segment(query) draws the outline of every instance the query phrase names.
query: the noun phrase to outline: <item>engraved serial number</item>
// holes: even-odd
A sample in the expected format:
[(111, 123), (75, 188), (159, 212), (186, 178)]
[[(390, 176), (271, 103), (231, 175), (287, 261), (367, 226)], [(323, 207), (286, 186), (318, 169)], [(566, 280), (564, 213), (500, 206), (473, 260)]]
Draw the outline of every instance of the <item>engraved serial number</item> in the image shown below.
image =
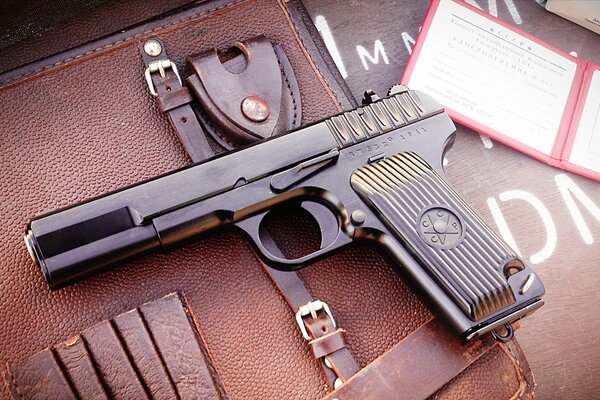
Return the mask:
[(383, 134), (377, 137), (363, 143), (363, 145), (355, 148), (347, 153), (349, 157), (362, 156), (372, 153), (377, 153), (389, 147), (392, 142), (402, 141), (407, 140), (415, 136), (420, 136), (428, 132), (425, 127), (417, 127), (417, 128), (397, 134)]

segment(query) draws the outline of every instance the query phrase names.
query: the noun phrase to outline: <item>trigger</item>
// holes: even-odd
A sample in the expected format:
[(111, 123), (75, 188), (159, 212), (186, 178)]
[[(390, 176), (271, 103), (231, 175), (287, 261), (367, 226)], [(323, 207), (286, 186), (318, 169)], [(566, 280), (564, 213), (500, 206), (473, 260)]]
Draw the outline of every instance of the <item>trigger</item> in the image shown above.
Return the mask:
[(330, 209), (322, 204), (311, 201), (306, 201), (301, 203), (301, 207), (309, 213), (317, 222), (319, 226), (321, 237), (321, 242), (320, 247), (321, 249), (325, 248), (334, 242), (339, 232), (338, 222), (336, 217)]

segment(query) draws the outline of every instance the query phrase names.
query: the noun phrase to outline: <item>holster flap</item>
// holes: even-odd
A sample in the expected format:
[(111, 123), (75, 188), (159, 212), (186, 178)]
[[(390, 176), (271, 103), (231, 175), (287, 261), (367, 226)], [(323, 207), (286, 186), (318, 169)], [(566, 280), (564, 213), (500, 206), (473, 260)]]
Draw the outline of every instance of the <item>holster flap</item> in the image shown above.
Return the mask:
[(194, 74), (188, 78), (188, 83), (202, 107), (200, 118), (209, 133), (226, 149), (230, 149), (279, 134), (298, 127), (301, 121), (301, 103), (298, 86), (293, 71), (283, 50), (280, 46), (273, 44), (263, 35), (232, 45), (240, 51), (220, 53), (215, 49), (187, 58)]

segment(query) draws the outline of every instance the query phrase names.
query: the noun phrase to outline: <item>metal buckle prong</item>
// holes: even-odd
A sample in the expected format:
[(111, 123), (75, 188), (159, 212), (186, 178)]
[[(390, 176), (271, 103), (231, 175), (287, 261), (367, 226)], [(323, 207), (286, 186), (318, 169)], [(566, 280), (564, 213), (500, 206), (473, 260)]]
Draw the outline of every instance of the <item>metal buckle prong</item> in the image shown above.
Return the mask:
[(296, 314), (296, 321), (300, 329), (305, 340), (310, 341), (311, 338), (307, 331), (303, 321), (303, 317), (310, 315), (313, 319), (317, 319), (317, 311), (323, 310), (325, 313), (331, 320), (333, 327), (336, 328), (336, 324), (332, 314), (327, 303), (319, 300), (315, 300), (304, 305), (299, 308)]
[(174, 63), (168, 59), (162, 59), (149, 64), (145, 71), (145, 78), (150, 92), (154, 97), (158, 96), (154, 85), (152, 81), (151, 74), (159, 71), (160, 77), (165, 77), (165, 70), (169, 68), (172, 69), (176, 76), (179, 81), (180, 85), (182, 85), (182, 82), (175, 63)]

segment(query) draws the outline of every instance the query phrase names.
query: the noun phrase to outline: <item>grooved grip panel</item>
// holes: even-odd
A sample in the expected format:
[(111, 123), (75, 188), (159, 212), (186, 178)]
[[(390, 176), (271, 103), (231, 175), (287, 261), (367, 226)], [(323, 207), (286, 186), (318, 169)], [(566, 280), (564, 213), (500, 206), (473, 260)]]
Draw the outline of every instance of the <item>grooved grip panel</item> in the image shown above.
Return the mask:
[(423, 267), (467, 316), (476, 321), (515, 303), (515, 297), (506, 279), (507, 266), (519, 265), (518, 258), (510, 248), (494, 234), (448, 184), (416, 153), (404, 152), (355, 170), (351, 178), (352, 186), (366, 203), (382, 217), (389, 228), (409, 251), (415, 255)]

